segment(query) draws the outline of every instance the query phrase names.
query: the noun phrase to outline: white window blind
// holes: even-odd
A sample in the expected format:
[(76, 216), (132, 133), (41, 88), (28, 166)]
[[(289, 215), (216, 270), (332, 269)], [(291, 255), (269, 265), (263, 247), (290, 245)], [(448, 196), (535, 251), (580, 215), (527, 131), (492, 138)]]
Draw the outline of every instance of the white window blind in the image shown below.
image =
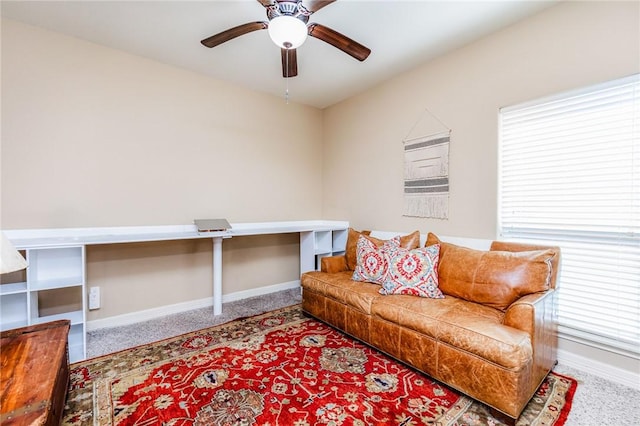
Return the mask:
[(562, 251), (562, 264), (560, 269), (558, 314), (560, 334), (564, 337), (636, 357), (640, 356), (640, 74), (521, 105), (500, 109), (499, 229), (503, 239), (527, 240), (559, 245)]

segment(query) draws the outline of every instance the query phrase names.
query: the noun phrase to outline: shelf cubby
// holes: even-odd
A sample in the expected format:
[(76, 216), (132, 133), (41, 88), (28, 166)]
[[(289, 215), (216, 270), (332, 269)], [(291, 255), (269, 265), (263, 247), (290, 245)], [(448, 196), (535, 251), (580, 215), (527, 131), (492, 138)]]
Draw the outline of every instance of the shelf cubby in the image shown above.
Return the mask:
[(315, 231), (315, 254), (322, 254), (331, 253), (332, 249), (332, 231)]
[(6, 330), (28, 325), (28, 300), (26, 292), (22, 293), (4, 294), (0, 297), (0, 330)]
[(71, 330), (69, 336), (70, 358), (72, 362), (84, 359), (86, 352), (85, 323), (86, 298), (85, 289), (85, 246), (48, 247), (24, 247), (20, 252), (27, 259), (28, 267), (24, 270), (2, 275), (0, 287), (0, 329), (5, 330), (63, 319), (71, 320)]
[(348, 232), (348, 228), (337, 228), (335, 229), (327, 229), (303, 232), (300, 233), (300, 244), (301, 260), (300, 267), (301, 273), (314, 270), (319, 270), (321, 267), (321, 259), (325, 257), (344, 254), (347, 240)]

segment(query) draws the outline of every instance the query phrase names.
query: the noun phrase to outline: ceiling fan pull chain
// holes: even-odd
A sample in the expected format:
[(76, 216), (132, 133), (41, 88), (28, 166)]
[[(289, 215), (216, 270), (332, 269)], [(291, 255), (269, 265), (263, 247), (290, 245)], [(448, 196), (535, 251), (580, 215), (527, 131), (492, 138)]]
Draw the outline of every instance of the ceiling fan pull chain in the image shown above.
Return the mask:
[(285, 98), (286, 104), (289, 104), (289, 88), (288, 79), (285, 79), (286, 81)]
[(285, 80), (286, 82), (285, 99), (287, 106), (289, 103), (289, 59), (290, 53), (289, 48), (291, 46), (290, 43), (288, 48), (285, 43), (285, 47), (287, 48), (286, 52), (286, 56), (285, 60), (286, 64), (286, 75)]
[(288, 82), (288, 78), (287, 81), (286, 85), (287, 85), (285, 92), (285, 99), (287, 106), (289, 103), (289, 93)]

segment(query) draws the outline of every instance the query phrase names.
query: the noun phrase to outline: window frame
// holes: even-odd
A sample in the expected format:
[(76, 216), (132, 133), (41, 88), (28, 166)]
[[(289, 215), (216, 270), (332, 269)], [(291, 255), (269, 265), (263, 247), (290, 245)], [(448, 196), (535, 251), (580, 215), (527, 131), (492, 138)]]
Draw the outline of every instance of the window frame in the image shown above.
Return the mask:
[[(504, 225), (505, 215), (503, 209), (505, 205), (505, 178), (504, 173), (505, 151), (504, 146), (506, 137), (505, 115), (512, 116), (530, 110), (544, 110), (545, 106), (560, 105), (564, 102), (576, 101), (575, 105), (580, 105), (585, 99), (589, 100), (596, 94), (614, 90), (622, 86), (631, 86), (632, 96), (631, 104), (632, 126), (630, 142), (631, 155), (631, 221), (633, 222), (633, 212), (637, 212), (638, 222), (631, 232), (603, 232), (597, 238), (593, 238), (595, 245), (598, 239), (604, 244), (615, 245), (640, 255), (640, 201), (638, 195), (640, 188), (637, 184), (640, 165), (640, 91), (640, 73), (634, 75), (557, 94), (500, 109), (498, 115), (498, 203), (497, 207), (498, 215), (497, 228), (500, 239), (528, 242), (551, 245), (559, 245), (567, 255), (561, 265), (559, 280), (559, 304), (567, 295), (563, 295), (562, 273), (564, 264), (573, 254), (572, 250), (584, 240), (597, 235), (597, 231), (571, 230), (573, 231), (547, 229), (545, 233), (542, 227), (516, 230), (512, 229), (506, 230)], [(640, 360), (640, 330), (635, 330), (635, 340), (626, 343), (618, 340), (612, 335), (604, 336), (593, 330), (586, 330), (563, 317), (562, 311), (563, 307), (559, 305), (559, 335), (565, 339), (635, 358)], [(635, 315), (640, 328), (640, 295), (634, 295), (637, 310), (631, 316)], [(640, 276), (633, 275), (637, 280), (631, 280), (640, 294)], [(542, 132), (546, 137), (548, 130), (543, 128)], [(566, 305), (578, 303), (574, 299)]]

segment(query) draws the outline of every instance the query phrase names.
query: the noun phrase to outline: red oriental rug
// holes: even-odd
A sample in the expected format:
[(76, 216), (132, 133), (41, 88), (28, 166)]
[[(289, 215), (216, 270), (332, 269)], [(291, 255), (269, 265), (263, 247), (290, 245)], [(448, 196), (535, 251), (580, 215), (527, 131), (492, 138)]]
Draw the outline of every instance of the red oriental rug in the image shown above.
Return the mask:
[[(290, 425), (502, 425), (485, 406), (341, 333), (322, 323), (303, 316), (298, 305), (286, 308), (74, 364), (63, 420), (66, 425)], [(518, 420), (519, 425), (561, 425), (565, 422), (576, 386), (576, 380), (551, 373)]]

